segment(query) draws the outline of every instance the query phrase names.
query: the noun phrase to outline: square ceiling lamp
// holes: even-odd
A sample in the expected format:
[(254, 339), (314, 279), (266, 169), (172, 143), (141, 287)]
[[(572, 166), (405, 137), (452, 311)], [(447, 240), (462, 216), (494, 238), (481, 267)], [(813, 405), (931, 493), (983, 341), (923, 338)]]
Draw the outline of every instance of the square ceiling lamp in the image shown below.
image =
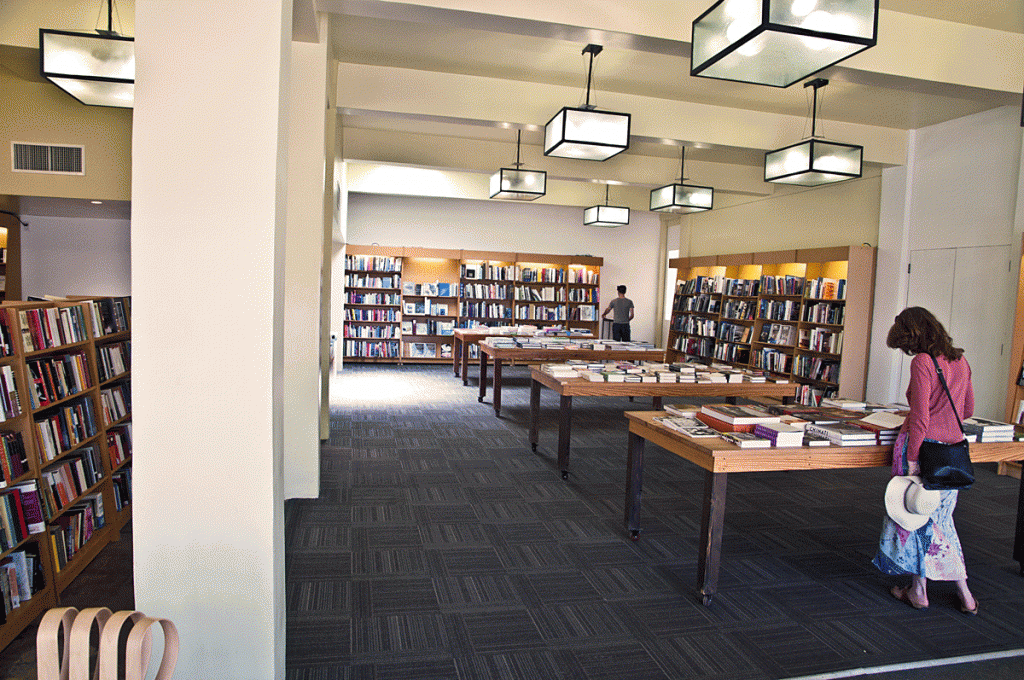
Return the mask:
[(681, 152), (681, 169), (679, 182), (671, 184), (652, 190), (650, 196), (650, 210), (655, 212), (676, 213), (690, 213), (710, 210), (713, 206), (713, 187), (682, 184), (685, 180), (685, 145)]
[(780, 87), (786, 87), (877, 44), (878, 0), (719, 0), (692, 23), (691, 75)]
[(862, 177), (862, 166), (863, 146), (828, 141), (816, 138), (816, 118), (818, 89), (828, 84), (828, 80), (819, 78), (806, 82), (805, 87), (814, 87), (814, 102), (812, 116), (812, 133), (809, 139), (765, 154), (765, 181), (810, 187)]
[(132, 108), (134, 100), (134, 38), (122, 36), (112, 30), (112, 0), (107, 0), (107, 30), (96, 29), (95, 33), (39, 29), (40, 53), (40, 74), (85, 105)]
[(517, 133), (516, 161), (512, 167), (502, 168), (490, 178), (490, 198), (525, 201), (535, 200), (546, 194), (546, 172), (542, 171), (522, 169), (520, 160), (521, 129)]
[(624, 151), (629, 147), (630, 114), (596, 110), (596, 105), (590, 104), (590, 90), (593, 62), (594, 57), (602, 51), (602, 45), (588, 44), (581, 53), (590, 55), (587, 80), (586, 101), (584, 107), (564, 107), (548, 121), (545, 128), (544, 155), (557, 157), (603, 161)]
[(629, 208), (621, 206), (609, 206), (609, 185), (606, 183), (606, 200), (604, 205), (595, 205), (585, 209), (584, 214), (584, 226), (614, 227), (628, 225), (630, 214)]

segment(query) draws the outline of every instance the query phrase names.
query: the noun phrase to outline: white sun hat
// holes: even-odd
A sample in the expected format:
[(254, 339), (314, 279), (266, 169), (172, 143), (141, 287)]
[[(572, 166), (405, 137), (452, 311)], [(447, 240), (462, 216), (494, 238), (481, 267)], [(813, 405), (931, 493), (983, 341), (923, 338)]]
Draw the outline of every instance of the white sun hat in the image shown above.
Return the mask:
[(937, 490), (928, 490), (924, 488), (921, 478), (917, 476), (894, 476), (887, 485), (885, 493), (885, 505), (888, 516), (901, 527), (908, 531), (916, 531), (927, 523), (931, 514), (938, 508), (941, 500), (941, 492)]

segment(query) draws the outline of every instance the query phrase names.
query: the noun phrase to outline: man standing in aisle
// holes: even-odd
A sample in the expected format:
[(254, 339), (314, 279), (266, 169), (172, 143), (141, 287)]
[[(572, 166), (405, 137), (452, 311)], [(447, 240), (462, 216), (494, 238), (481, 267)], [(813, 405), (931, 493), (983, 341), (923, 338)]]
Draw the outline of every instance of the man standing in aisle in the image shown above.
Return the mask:
[(634, 317), (634, 305), (631, 299), (624, 297), (627, 289), (625, 285), (617, 286), (618, 297), (612, 300), (602, 314), (602, 319), (607, 319), (608, 313), (614, 310), (612, 322), (612, 339), (616, 341), (630, 341), (631, 337), (630, 328), (630, 322)]

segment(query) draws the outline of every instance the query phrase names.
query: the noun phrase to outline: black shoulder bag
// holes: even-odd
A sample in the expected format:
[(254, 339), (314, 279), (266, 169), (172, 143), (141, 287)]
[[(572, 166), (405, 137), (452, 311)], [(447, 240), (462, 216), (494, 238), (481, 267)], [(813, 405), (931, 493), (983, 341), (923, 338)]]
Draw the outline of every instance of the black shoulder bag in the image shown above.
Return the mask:
[[(949, 444), (927, 441), (922, 442), (919, 452), (920, 473), (925, 489), (934, 490), (968, 489), (975, 481), (973, 467), (970, 459), (968, 443), (965, 438), (958, 443)], [(942, 371), (933, 355), (931, 357), (940, 381), (963, 433), (963, 426), (952, 399)]]

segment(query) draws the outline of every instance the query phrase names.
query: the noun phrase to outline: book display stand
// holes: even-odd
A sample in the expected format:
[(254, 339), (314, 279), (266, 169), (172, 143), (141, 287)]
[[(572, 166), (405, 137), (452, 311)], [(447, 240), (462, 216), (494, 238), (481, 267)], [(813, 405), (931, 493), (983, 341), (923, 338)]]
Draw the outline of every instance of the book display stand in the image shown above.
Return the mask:
[[(602, 257), (403, 247), (347, 245), (346, 253), (346, 281), (343, 356), (347, 362), (437, 363), (452, 361), (453, 330), (517, 325), (562, 326), (597, 334), (599, 321), (599, 280)], [(477, 346), (471, 346), (472, 359), (477, 357)]]
[(11, 302), (0, 305), (0, 398), (4, 418), (0, 426), (0, 572), (0, 593), (4, 601), (0, 614), (0, 648), (4, 647), (45, 611), (59, 603), (60, 594), (107, 543), (118, 540), (121, 530), (131, 517), (131, 433), (130, 298), (74, 297), (48, 302)]
[(860, 399), (864, 396), (875, 268), (875, 249), (868, 246), (843, 247), (710, 256), (672, 259), (670, 266), (678, 270), (666, 359), (671, 362), (692, 359), (721, 362), (763, 371), (773, 379), (797, 383), (800, 403), (818, 405), (823, 397), (837, 396)]

